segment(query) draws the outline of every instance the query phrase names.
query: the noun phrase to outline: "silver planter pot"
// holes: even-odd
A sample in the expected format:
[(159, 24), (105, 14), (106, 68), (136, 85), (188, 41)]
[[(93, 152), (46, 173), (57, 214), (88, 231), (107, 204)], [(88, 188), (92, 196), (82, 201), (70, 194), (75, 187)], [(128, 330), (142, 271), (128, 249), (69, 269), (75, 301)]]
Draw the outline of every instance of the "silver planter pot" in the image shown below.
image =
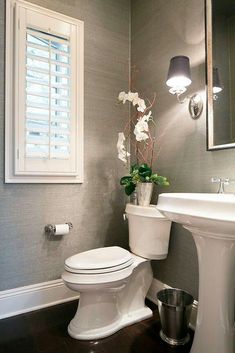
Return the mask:
[(151, 197), (152, 197), (153, 187), (153, 183), (143, 183), (139, 182), (136, 187), (137, 196), (138, 204), (138, 205), (147, 207), (148, 206), (150, 205)]

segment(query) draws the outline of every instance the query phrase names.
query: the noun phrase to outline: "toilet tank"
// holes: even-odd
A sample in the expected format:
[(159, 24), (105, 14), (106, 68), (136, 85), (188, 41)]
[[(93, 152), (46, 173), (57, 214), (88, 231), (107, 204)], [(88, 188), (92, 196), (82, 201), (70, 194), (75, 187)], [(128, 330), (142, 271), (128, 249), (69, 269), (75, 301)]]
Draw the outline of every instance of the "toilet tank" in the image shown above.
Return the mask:
[(131, 252), (142, 257), (149, 259), (156, 259), (160, 260), (166, 258), (168, 253), (168, 249), (171, 225), (171, 222), (158, 211), (155, 205), (151, 205), (147, 207), (145, 207), (128, 203), (126, 206), (126, 213), (128, 221), (129, 233), (129, 244)]

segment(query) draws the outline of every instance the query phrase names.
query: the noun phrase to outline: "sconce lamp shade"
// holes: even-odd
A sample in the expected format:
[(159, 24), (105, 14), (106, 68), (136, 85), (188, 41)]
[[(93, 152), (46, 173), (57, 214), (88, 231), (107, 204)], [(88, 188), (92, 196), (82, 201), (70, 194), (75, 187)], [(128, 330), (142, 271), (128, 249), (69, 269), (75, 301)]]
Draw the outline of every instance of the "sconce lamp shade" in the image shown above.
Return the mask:
[(214, 94), (218, 93), (222, 91), (222, 87), (220, 81), (219, 75), (218, 68), (213, 67), (213, 92)]
[(189, 58), (185, 56), (176, 56), (172, 58), (171, 59), (166, 83), (168, 87), (177, 88), (181, 88), (185, 90), (185, 87), (190, 85), (192, 81), (191, 80), (190, 65)]
[(192, 95), (194, 96), (184, 98), (182, 101), (181, 96), (186, 90), (186, 87), (192, 83), (191, 79), (190, 64), (189, 57), (180, 55), (182, 56), (176, 56), (172, 58), (171, 57), (166, 84), (170, 87), (169, 92), (177, 97), (178, 103), (183, 104), (189, 98), (189, 111), (192, 118), (195, 119), (199, 118), (203, 109), (203, 102), (201, 96), (197, 94)]

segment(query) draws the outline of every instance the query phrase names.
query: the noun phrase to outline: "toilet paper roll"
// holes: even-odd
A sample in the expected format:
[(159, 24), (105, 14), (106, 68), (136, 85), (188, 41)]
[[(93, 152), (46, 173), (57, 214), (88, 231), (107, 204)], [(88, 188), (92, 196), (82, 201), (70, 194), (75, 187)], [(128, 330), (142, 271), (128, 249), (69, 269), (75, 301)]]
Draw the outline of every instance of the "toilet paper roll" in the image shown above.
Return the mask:
[(55, 226), (55, 235), (65, 235), (69, 233), (69, 225), (67, 224), (58, 224), (56, 225)]

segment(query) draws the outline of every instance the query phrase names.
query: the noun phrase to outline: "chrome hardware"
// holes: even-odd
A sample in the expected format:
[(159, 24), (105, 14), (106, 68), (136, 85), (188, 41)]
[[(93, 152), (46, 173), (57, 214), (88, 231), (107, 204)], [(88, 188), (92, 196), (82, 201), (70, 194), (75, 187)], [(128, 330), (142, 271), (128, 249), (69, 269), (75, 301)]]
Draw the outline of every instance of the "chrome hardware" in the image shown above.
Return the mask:
[(195, 120), (199, 118), (202, 112), (203, 108), (203, 101), (200, 95), (198, 94), (194, 94), (194, 95), (190, 97), (189, 104), (189, 110), (191, 118)]
[[(47, 224), (44, 228), (45, 233), (49, 235), (55, 235), (56, 229), (56, 225), (51, 224)], [(66, 222), (68, 223), (64, 223), (67, 224), (69, 226), (69, 230), (71, 230), (73, 228), (73, 224), (70, 222)]]
[(44, 229), (45, 233), (49, 235), (54, 235), (55, 233), (55, 229), (56, 231), (55, 225), (49, 224), (47, 224)]
[(137, 193), (136, 188), (132, 194), (131, 193), (131, 197), (130, 201), (132, 204), (137, 205), (138, 203), (137, 197)]
[(70, 222), (65, 223), (68, 224), (70, 230), (73, 229), (73, 224)]
[(123, 220), (126, 221), (127, 221), (128, 217), (126, 213), (124, 213), (123, 216)]
[(225, 193), (224, 185), (225, 187), (225, 185), (229, 185), (231, 183), (235, 183), (235, 181), (231, 180), (228, 178), (222, 178), (216, 177), (212, 177), (211, 180), (212, 183), (219, 183), (219, 188), (217, 193)]

